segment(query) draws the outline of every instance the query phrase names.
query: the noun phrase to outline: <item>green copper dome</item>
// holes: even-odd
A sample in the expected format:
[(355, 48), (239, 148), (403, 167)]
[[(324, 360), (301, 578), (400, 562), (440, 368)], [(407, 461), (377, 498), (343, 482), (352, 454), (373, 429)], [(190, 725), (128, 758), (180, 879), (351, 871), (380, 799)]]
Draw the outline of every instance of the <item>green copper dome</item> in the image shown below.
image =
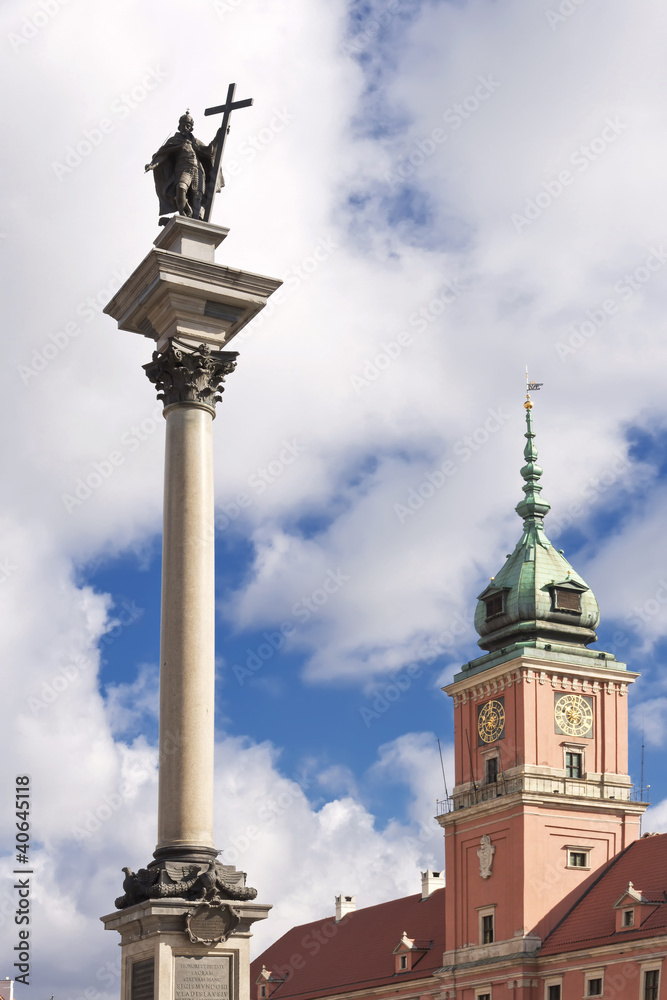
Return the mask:
[(527, 442), (524, 452), (526, 463), (521, 470), (524, 496), (515, 509), (524, 521), (523, 535), (502, 568), (479, 597), (475, 615), (475, 627), (480, 636), (479, 646), (489, 652), (518, 643), (530, 646), (539, 641), (583, 647), (597, 640), (595, 629), (599, 622), (599, 608), (593, 593), (560, 552), (555, 549), (544, 533), (543, 521), (551, 506), (540, 497), (542, 486), (538, 483), (543, 471), (537, 463), (531, 412), (532, 404), (529, 398), (526, 403)]

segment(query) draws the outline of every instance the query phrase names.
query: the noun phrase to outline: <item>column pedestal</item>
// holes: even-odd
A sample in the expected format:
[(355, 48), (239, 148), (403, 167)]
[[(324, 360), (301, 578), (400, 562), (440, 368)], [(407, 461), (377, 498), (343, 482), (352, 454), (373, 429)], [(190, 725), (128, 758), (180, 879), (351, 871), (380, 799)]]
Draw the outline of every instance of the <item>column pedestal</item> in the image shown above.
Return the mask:
[[(250, 1000), (251, 986), (249, 979), (249, 944), (252, 923), (268, 916), (269, 906), (251, 903), (219, 907), (198, 907), (179, 898), (141, 903), (101, 918), (107, 929), (118, 931), (121, 937), (122, 958), (120, 1000), (177, 1000), (184, 995), (192, 1000)], [(224, 940), (213, 940), (218, 936), (233, 925)]]

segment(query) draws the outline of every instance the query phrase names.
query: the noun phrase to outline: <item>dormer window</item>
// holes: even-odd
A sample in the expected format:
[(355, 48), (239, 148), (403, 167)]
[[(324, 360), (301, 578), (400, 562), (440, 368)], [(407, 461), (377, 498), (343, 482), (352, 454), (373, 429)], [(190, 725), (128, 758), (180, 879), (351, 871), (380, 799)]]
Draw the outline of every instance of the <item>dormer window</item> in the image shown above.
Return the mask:
[(432, 945), (432, 941), (419, 941), (408, 937), (405, 930), (399, 942), (393, 951), (395, 958), (395, 972), (398, 973), (411, 971), (425, 952), (429, 950)]
[(588, 589), (584, 584), (570, 578), (569, 572), (565, 579), (559, 581), (553, 580), (543, 588), (549, 590), (551, 597), (551, 611), (571, 615), (581, 615), (582, 611), (581, 598)]
[(581, 592), (560, 587), (554, 587), (553, 592), (553, 596), (554, 610), (581, 614)]
[[(640, 890), (635, 889), (633, 882), (629, 881), (626, 889), (613, 906), (616, 913), (616, 933), (621, 932), (641, 926), (646, 914), (652, 911), (656, 904), (643, 896)], [(646, 906), (646, 910), (641, 909)]]
[(502, 592), (493, 595), (485, 599), (486, 613), (486, 621), (504, 612), (504, 595)]

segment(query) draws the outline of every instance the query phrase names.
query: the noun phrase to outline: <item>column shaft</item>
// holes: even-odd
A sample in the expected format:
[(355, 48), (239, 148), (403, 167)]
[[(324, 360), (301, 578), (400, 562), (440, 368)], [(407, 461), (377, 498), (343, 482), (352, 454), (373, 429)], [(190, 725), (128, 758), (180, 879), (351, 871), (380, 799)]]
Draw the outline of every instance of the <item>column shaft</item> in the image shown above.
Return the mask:
[(165, 407), (166, 425), (160, 671), (160, 735), (158, 828), (157, 853), (172, 853), (168, 850), (181, 847), (213, 849), (213, 817), (214, 711), (215, 688), (214, 631), (214, 506), (212, 436), (212, 413), (210, 407), (184, 402)]

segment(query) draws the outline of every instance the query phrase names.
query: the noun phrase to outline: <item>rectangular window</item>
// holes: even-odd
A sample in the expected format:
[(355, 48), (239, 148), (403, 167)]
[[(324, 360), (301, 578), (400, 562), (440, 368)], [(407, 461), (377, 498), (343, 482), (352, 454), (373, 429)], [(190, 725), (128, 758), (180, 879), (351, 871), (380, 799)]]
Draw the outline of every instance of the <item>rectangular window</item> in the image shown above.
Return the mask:
[(549, 985), (547, 989), (547, 1000), (561, 1000), (561, 987), (560, 983), (555, 985)]
[(487, 914), (482, 917), (482, 944), (489, 944), (494, 942), (494, 918), (493, 914)]
[(588, 852), (570, 850), (568, 853), (568, 867), (575, 868), (589, 868), (589, 857)]
[(581, 753), (571, 752), (567, 751), (565, 755), (565, 763), (566, 777), (571, 778), (581, 778), (583, 774), (583, 756)]
[(643, 1000), (658, 1000), (659, 996), (659, 970), (649, 970), (644, 973), (644, 985)]
[(602, 995), (602, 978), (592, 978), (587, 981), (587, 986), (586, 997), (596, 997)]
[(499, 764), (498, 757), (488, 757), (485, 763), (485, 779), (486, 783), (493, 783), (497, 782), (498, 776), (498, 766)]
[(632, 909), (623, 911), (622, 923), (623, 927), (630, 927), (634, 926), (634, 909)]
[(479, 994), (476, 996), (476, 1000), (491, 1000), (491, 994), (487, 993), (483, 993), (485, 994)]
[(407, 955), (403, 955), (399, 956), (399, 969), (404, 970), (406, 970), (408, 964), (407, 959)]
[(486, 610), (486, 618), (487, 620), (495, 616), (503, 613), (503, 594), (501, 593), (488, 598), (485, 600)]

